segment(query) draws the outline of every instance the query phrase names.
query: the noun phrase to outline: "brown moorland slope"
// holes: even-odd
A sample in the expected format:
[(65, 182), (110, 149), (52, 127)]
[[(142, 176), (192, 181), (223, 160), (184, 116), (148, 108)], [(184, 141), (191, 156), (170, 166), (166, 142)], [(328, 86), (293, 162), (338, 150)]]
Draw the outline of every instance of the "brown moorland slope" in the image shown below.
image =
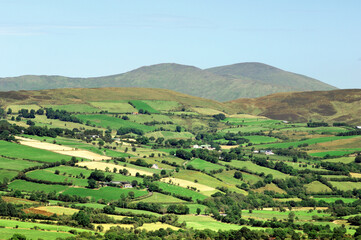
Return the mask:
[(300, 92), (278, 93), (254, 99), (239, 99), (227, 102), (226, 104), (234, 109), (238, 112), (242, 112), (252, 114), (264, 116), (274, 119), (303, 122), (309, 121), (344, 122), (352, 124), (361, 124), (361, 89), (347, 89), (343, 90), (322, 91)]
[(37, 104), (41, 105), (54, 104), (86, 104), (93, 101), (110, 101), (133, 100), (158, 100), (175, 101), (180, 103), (184, 106), (199, 107), (210, 108), (225, 112), (231, 112), (234, 110), (222, 103), (216, 101), (188, 95), (165, 89), (145, 88), (64, 88), (62, 89), (36, 90), (30, 91), (16, 91), (0, 92), (0, 106), (6, 106), (12, 104)]

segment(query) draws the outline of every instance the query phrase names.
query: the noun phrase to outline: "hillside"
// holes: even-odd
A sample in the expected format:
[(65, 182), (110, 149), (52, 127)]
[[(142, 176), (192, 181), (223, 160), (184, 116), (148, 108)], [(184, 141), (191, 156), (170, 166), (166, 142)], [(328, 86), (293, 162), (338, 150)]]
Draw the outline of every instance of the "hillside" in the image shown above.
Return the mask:
[(131, 100), (152, 100), (175, 101), (180, 103), (185, 107), (197, 107), (210, 108), (222, 111), (231, 111), (232, 109), (222, 103), (207, 99), (204, 99), (164, 89), (140, 88), (83, 88), (85, 89), (77, 88), (68, 88), (64, 89), (57, 89), (28, 91), (18, 91), (0, 92), (0, 105), (5, 106), (12, 104), (37, 104), (41, 105), (52, 104), (87, 104), (92, 101), (108, 101)]
[(320, 121), (346, 122), (354, 124), (361, 124), (360, 114), (361, 116), (361, 89), (348, 89), (346, 90), (320, 91), (306, 92), (279, 93), (254, 99), (238, 99), (227, 103), (230, 107), (235, 108), (237, 112), (244, 112), (268, 117), (274, 119), (304, 122), (309, 120)]
[(121, 74), (103, 77), (87, 78), (71, 78), (60, 76), (41, 76), (31, 75), (7, 78), (0, 78), (0, 89), (4, 91), (19, 90), (32, 90), (66, 88), (88, 88), (111, 87), (134, 87), (157, 88), (168, 89), (199, 97), (213, 99), (219, 101), (227, 101), (239, 98), (251, 98), (263, 96), (273, 93), (280, 92), (322, 90), (331, 90), (336, 88), (319, 81), (308, 77), (288, 72), (266, 65), (258, 63), (242, 63), (233, 65), (202, 70), (196, 67), (177, 64), (160, 64), (143, 67)]

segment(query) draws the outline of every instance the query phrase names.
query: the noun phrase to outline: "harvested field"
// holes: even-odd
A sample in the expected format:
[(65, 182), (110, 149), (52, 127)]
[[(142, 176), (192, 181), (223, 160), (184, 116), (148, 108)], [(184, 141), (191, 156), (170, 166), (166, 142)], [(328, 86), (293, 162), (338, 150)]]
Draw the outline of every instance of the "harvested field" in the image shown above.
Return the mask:
[(167, 177), (169, 178), (164, 178), (160, 180), (167, 183), (171, 181), (173, 183), (185, 188), (189, 187), (193, 187), (197, 188), (201, 192), (205, 193), (206, 192), (212, 192), (216, 191), (216, 189), (205, 185), (193, 182), (190, 181), (177, 178)]
[(27, 208), (29, 209), (24, 209), (23, 211), (28, 214), (30, 213), (35, 214), (37, 214), (45, 216), (51, 216), (55, 214), (44, 210), (43, 210), (36, 208)]
[(39, 202), (29, 200), (25, 199), (12, 197), (2, 196), (1, 198), (6, 202), (16, 204), (39, 204)]
[(98, 154), (85, 150), (80, 150), (66, 146), (48, 143), (46, 142), (42, 142), (37, 140), (20, 137), (16, 137), (22, 145), (25, 145), (30, 147), (37, 148), (50, 151), (61, 154), (80, 158), (84, 158), (97, 161), (111, 159), (110, 157)]
[(350, 172), (351, 177), (356, 178), (361, 178), (361, 174), (359, 173), (354, 173)]
[(79, 211), (78, 209), (66, 208), (67, 207), (55, 206), (44, 206), (35, 208), (34, 209), (41, 211), (47, 212), (52, 214), (63, 215), (63, 214), (67, 215), (71, 215)]
[(90, 169), (94, 169), (105, 170), (106, 168), (113, 169), (115, 168), (120, 169), (127, 169), (132, 176), (135, 176), (137, 172), (142, 175), (146, 175), (151, 176), (154, 174), (151, 172), (149, 172), (132, 168), (121, 166), (123, 165), (118, 165), (110, 163), (100, 162), (80, 162), (76, 164), (79, 166), (85, 166)]

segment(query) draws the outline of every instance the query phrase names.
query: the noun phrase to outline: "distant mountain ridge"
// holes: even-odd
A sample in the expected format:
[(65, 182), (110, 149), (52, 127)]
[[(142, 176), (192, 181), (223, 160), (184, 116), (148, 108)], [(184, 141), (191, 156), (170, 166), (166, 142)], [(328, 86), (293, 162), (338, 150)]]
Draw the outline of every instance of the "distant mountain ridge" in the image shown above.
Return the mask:
[(29, 75), (17, 77), (0, 78), (0, 91), (53, 89), (62, 88), (89, 88), (112, 87), (129, 87), (160, 88), (167, 89), (199, 97), (211, 99), (219, 101), (227, 101), (242, 98), (253, 98), (279, 92), (307, 91), (324, 90), (333, 90), (337, 88), (309, 77), (289, 72), (261, 63), (242, 63), (212, 68), (202, 70), (196, 67), (171, 63), (165, 63), (148, 66), (146, 66), (121, 74), (101, 77), (87, 78), (73, 78), (61, 76)]

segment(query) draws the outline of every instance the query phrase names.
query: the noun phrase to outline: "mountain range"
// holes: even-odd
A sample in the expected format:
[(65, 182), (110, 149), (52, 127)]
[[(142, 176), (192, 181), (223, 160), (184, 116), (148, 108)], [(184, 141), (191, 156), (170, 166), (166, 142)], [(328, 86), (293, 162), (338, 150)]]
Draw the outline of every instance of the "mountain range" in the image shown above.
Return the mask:
[(124, 73), (110, 76), (86, 78), (74, 78), (61, 76), (29, 75), (14, 77), (0, 78), (0, 91), (53, 89), (62, 88), (90, 88), (113, 87), (129, 87), (158, 88), (167, 89), (194, 96), (211, 99), (222, 102), (233, 100), (240, 98), (252, 98), (261, 97), (269, 94), (281, 92), (334, 90), (338, 88), (306, 76), (285, 71), (262, 63), (248, 62), (205, 69), (201, 69), (196, 67), (171, 63), (167, 63), (141, 67), (137, 69)]

